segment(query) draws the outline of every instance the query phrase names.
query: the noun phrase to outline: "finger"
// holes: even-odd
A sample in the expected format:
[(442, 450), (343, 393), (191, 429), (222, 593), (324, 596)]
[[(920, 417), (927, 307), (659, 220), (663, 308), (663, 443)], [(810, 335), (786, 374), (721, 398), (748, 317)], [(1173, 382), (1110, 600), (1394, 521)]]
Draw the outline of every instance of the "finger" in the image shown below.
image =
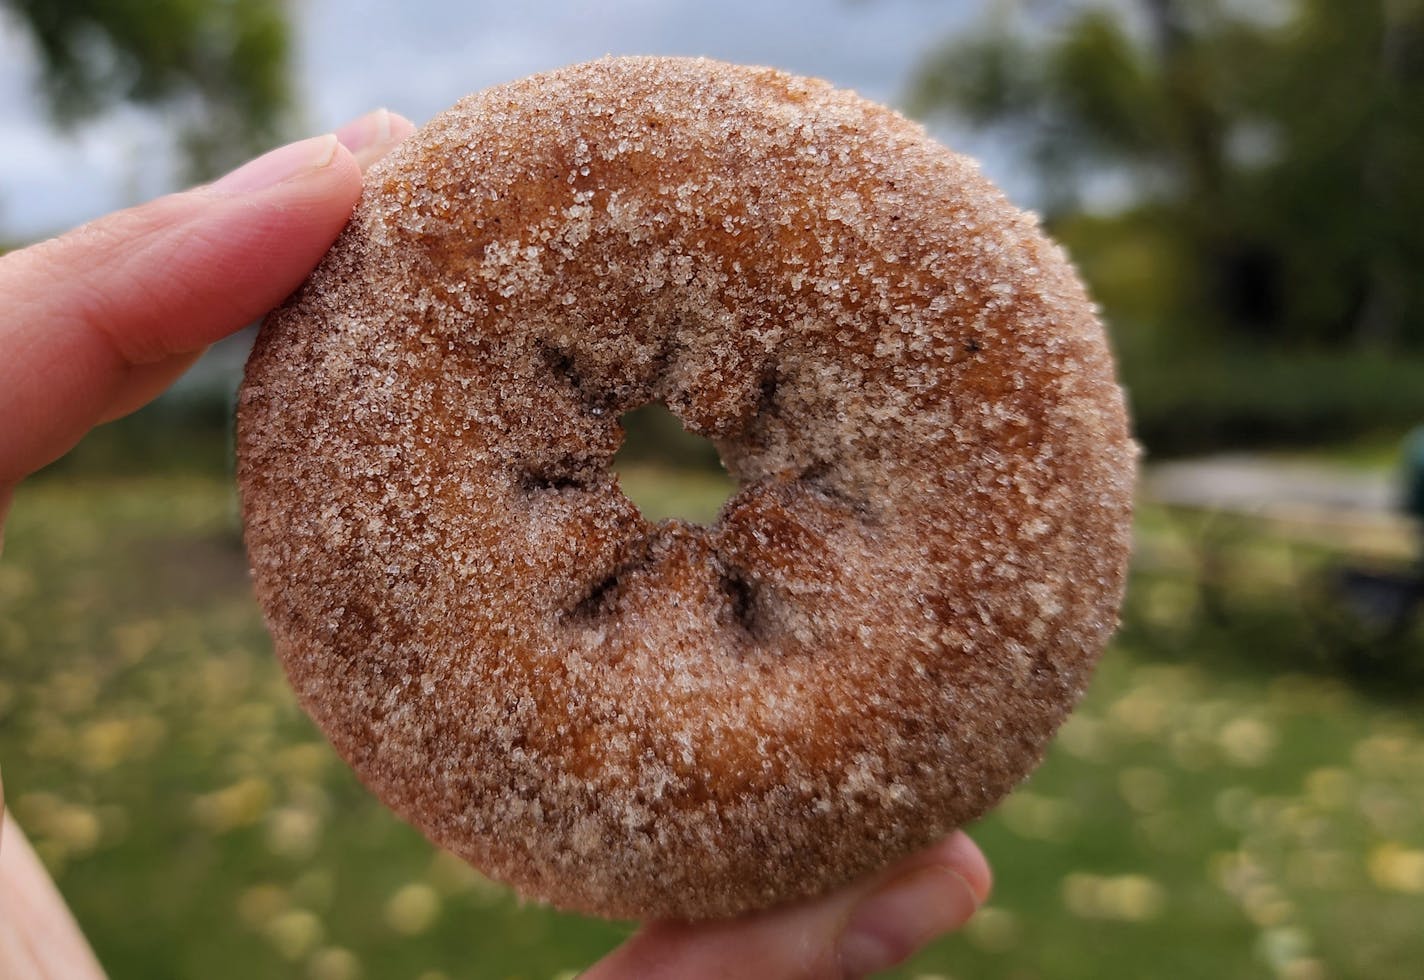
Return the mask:
[(989, 896), (993, 879), (986, 858), (966, 834), (957, 833), (906, 867), (896, 868), (857, 905), (838, 941), (839, 976), (862, 977), (899, 963), (943, 933), (962, 927)]
[[(381, 108), (355, 119), (335, 131), (338, 141), (349, 150), (363, 171), (415, 130), (414, 124), (404, 117)], [(146, 404), (171, 385), (202, 354), (201, 350), (176, 354), (157, 362), (133, 367), (123, 385), (99, 421), (106, 422), (125, 416)]]
[(0, 303), (7, 314), (0, 324), (0, 419), (0, 486), (10, 484), (67, 451), (87, 429), (168, 377), (158, 365), (177, 366), (176, 356), (190, 354), (250, 322), (280, 302), (309, 273), (343, 227), (360, 192), (360, 172), (354, 156), (332, 134), (288, 145), (253, 161), (214, 184), (103, 218), (68, 235), (0, 257)]
[(336, 130), (336, 134), (341, 143), (352, 153), (363, 172), (414, 131), (415, 125), (404, 117), (383, 108), (366, 114), (348, 123)]
[(69, 980), (102, 980), (104, 974), (62, 898), (18, 826), (7, 813), (0, 813), (0, 977), (65, 978)]
[(745, 976), (748, 964), (756, 964), (756, 975), (767, 980), (838, 980), (863, 977), (902, 961), (936, 936), (961, 927), (988, 896), (992, 882), (988, 864), (975, 844), (965, 834), (957, 832), (943, 842), (875, 876), (811, 902), (733, 920), (704, 923), (655, 923), (646, 927), (585, 974), (583, 980), (619, 980), (636, 977), (648, 980), (713, 978)]

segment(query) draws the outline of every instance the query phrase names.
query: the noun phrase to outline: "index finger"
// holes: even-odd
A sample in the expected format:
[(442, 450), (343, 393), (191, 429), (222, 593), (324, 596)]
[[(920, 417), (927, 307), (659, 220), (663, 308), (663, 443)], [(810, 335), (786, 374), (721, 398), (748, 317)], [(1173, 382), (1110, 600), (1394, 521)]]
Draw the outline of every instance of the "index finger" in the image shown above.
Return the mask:
[(65, 452), (102, 417), (133, 372), (176, 355), (198, 350), (262, 314), (297, 286), (340, 232), (360, 191), (360, 172), (354, 159), (331, 134), (287, 146), (262, 157), (214, 185), (171, 196), (101, 219), (63, 236), (0, 258), (0, 302), (8, 313), (0, 329), (0, 421), (0, 485), (9, 485)]

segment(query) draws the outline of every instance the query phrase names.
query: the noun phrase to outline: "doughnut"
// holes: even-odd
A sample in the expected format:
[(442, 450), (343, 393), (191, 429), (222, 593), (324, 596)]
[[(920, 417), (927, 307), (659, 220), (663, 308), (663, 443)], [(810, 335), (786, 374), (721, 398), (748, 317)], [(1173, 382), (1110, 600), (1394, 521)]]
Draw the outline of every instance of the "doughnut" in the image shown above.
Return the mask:
[[(968, 162), (895, 113), (821, 81), (705, 60), (612, 57), (487, 89), (439, 115), (371, 170), (349, 225), (306, 283), (262, 324), (238, 400), (237, 469), (252, 579), (278, 654), (303, 707), (373, 793), (432, 840), (529, 899), (602, 917), (698, 919), (729, 916), (822, 893), (883, 866), (985, 813), (1030, 772), (1079, 696), (1116, 621), (1125, 575), (1135, 451), (1108, 346), (1093, 306), (1063, 253)], [(738, 487), (711, 524), (645, 520), (611, 471), (624, 413), (656, 401), (715, 446)]]

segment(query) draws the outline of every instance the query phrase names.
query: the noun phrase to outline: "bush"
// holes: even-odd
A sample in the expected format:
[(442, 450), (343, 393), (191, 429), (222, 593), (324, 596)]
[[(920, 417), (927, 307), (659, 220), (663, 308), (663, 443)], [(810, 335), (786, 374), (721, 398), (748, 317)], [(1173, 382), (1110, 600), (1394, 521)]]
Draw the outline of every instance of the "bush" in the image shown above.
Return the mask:
[(1188, 358), (1124, 356), (1123, 373), (1138, 436), (1154, 457), (1271, 445), (1316, 445), (1383, 433), (1400, 433), (1424, 420), (1424, 358), (1377, 355), (1279, 354), (1263, 351), (1240, 351), (1213, 357)]

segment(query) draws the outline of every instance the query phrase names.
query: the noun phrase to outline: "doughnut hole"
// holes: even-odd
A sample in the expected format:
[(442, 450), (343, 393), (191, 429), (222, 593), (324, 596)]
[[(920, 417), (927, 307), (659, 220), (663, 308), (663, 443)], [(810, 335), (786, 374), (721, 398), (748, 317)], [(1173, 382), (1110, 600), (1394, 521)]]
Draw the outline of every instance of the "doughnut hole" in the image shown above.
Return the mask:
[(624, 491), (650, 521), (673, 518), (702, 523), (710, 523), (737, 487), (721, 463), (719, 454), (710, 440), (687, 431), (678, 419), (660, 403), (651, 404), (624, 414), (620, 421), (625, 431), (624, 439), (613, 460), (612, 467)]
[[(862, 528), (870, 509), (842, 488), (854, 483), (839, 464), (840, 446), (805, 420), (826, 413), (809, 386), (794, 384), (794, 366), (748, 368), (758, 352), (720, 340), (734, 325), (722, 321), (704, 296), (671, 296), (650, 305), (654, 315), (586, 324), (584, 311), (550, 324), (533, 342), (530, 416), (541, 419), (512, 460), (516, 495), (522, 492), (536, 538), (530, 552), (542, 556), (551, 588), (564, 590), (555, 604), (565, 628), (627, 634), (626, 613), (671, 603), (667, 617), (694, 615), (688, 630), (712, 623), (720, 633), (707, 656), (787, 655), (829, 643), (825, 625), (844, 619), (832, 607), (845, 598), (847, 582), (867, 554), (880, 550)], [(705, 526), (680, 520), (646, 521), (610, 471), (625, 432), (611, 414), (633, 401), (664, 405), (690, 437), (708, 437), (739, 485), (714, 521)], [(628, 643), (624, 640), (603, 644), (615, 659)]]

